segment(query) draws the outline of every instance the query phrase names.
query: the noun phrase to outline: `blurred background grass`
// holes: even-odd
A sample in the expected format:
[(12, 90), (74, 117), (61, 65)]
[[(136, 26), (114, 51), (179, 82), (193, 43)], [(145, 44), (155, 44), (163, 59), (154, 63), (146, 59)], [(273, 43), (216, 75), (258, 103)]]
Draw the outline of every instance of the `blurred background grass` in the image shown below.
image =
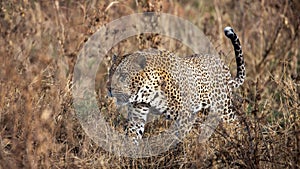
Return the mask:
[[(295, 0), (261, 1), (246, 0), (242, 1), (221, 0), (207, 1), (197, 0), (187, 1), (134, 0), (122, 1), (93, 1), (20, 1), (10, 0), (1, 2), (0, 21), (0, 54), (1, 59), (0, 64), (0, 164), (1, 168), (300, 168), (300, 119), (299, 114), (300, 106), (299, 93), (300, 77), (299, 31), (300, 25), (300, 2)], [(197, 126), (186, 140), (175, 148), (159, 156), (140, 159), (133, 159), (114, 156), (96, 145), (84, 132), (75, 116), (72, 106), (71, 88), (72, 74), (78, 52), (88, 38), (103, 25), (124, 15), (146, 11), (164, 12), (179, 16), (190, 21), (199, 27), (212, 42), (224, 60), (231, 68), (233, 74), (235, 70), (234, 54), (230, 44), (223, 34), (223, 28), (229, 25), (233, 27), (239, 36), (243, 47), (247, 73), (245, 84), (237, 91), (234, 98), (235, 106), (240, 115), (240, 121), (244, 130), (232, 136), (226, 126), (220, 126), (208, 143), (197, 143)], [(133, 50), (162, 45), (164, 41), (156, 35), (145, 35), (133, 38), (139, 43), (135, 44), (126, 41), (115, 47), (112, 52), (121, 55)], [(98, 85), (97, 89), (99, 96), (107, 88), (103, 85)], [(102, 79), (108, 74), (104, 74), (98, 77)]]

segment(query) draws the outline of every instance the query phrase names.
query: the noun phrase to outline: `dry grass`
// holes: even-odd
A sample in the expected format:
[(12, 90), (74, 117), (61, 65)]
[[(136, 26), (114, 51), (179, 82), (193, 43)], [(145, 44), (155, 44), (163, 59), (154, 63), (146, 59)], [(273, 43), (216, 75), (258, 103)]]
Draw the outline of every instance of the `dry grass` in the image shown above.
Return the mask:
[[(36, 1), (19, 1), (12, 0), (1, 2), (0, 21), (1, 26), (0, 51), (1, 55), (0, 86), (0, 168), (235, 168), (300, 168), (300, 73), (299, 35), (300, 21), (300, 4), (297, 0), (289, 1), (281, 0), (277, 2), (265, 1), (243, 1), (236, 3), (227, 0), (178, 2), (174, 1), (116, 1), (112, 3), (108, 1)], [(76, 118), (72, 108), (71, 85), (72, 74), (78, 52), (89, 36), (105, 23), (125, 15), (145, 11), (161, 11), (177, 15), (189, 20), (195, 24), (212, 40), (222, 56), (234, 71), (235, 66), (233, 54), (230, 44), (225, 38), (222, 32), (223, 28), (228, 25), (233, 26), (239, 35), (244, 49), (247, 73), (246, 83), (236, 93), (235, 106), (240, 115), (242, 129), (239, 134), (231, 134), (229, 129), (225, 126), (220, 126), (209, 142), (201, 144), (197, 142), (197, 126), (185, 141), (169, 151), (158, 156), (141, 159), (134, 159), (117, 157), (99, 147), (85, 134)], [(167, 42), (155, 35), (145, 35), (140, 37), (136, 46), (126, 41), (114, 48), (112, 52), (123, 54), (129, 51), (152, 46), (158, 46)], [(98, 85), (96, 90), (101, 94), (106, 88), (102, 85)], [(107, 75), (99, 75), (100, 79)]]

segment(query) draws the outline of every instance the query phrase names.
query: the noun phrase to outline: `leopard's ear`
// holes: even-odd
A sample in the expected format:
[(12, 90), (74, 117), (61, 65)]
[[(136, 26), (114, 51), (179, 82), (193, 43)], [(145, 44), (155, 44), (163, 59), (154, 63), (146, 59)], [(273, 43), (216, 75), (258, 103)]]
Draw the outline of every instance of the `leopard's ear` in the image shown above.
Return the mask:
[(131, 64), (135, 64), (137, 68), (138, 68), (140, 69), (138, 70), (143, 69), (146, 67), (146, 57), (143, 55), (138, 56), (140, 57), (136, 57), (132, 60)]

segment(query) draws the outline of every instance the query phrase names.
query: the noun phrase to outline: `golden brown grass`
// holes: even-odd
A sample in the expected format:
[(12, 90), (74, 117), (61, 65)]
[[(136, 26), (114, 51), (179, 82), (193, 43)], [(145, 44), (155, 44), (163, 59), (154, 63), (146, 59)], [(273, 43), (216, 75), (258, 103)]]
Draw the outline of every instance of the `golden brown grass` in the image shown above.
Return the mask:
[[(1, 56), (0, 85), (0, 168), (235, 168), (300, 168), (300, 91), (300, 56), (299, 51), (300, 5), (299, 1), (243, 1), (236, 3), (228, 0), (224, 1), (216, 0), (211, 2), (205, 1), (138, 1), (73, 1), (19, 1), (12, 0), (1, 2), (0, 21), (0, 52)], [(240, 37), (244, 50), (247, 73), (246, 83), (237, 91), (234, 99), (236, 111), (239, 112), (242, 129), (239, 134), (233, 132), (221, 124), (209, 142), (198, 144), (197, 139), (197, 125), (185, 141), (169, 151), (158, 156), (141, 159), (133, 159), (115, 156), (99, 147), (85, 134), (76, 118), (72, 105), (71, 88), (72, 74), (78, 52), (88, 37), (104, 24), (125, 15), (144, 11), (160, 11), (177, 15), (189, 20), (200, 28), (214, 43), (221, 56), (232, 69), (234, 74), (235, 63), (231, 45), (222, 33), (223, 28), (228, 25), (233, 26)], [(123, 54), (129, 51), (164, 44), (165, 40), (155, 35), (146, 35), (139, 37), (137, 47), (126, 41), (114, 48), (112, 52)], [(105, 85), (98, 85), (95, 90), (100, 94), (105, 91)], [(98, 77), (105, 78), (106, 73)]]

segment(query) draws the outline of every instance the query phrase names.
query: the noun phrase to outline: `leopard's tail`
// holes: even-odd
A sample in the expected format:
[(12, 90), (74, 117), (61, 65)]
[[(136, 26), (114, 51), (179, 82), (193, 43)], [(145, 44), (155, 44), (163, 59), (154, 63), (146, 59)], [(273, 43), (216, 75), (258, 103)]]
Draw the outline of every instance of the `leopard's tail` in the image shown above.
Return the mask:
[(236, 60), (237, 69), (237, 73), (235, 78), (230, 81), (230, 82), (234, 88), (238, 88), (239, 86), (243, 84), (246, 74), (245, 69), (245, 65), (244, 61), (242, 48), (238, 37), (231, 27), (226, 27), (224, 30), (225, 35), (230, 39), (234, 48)]

